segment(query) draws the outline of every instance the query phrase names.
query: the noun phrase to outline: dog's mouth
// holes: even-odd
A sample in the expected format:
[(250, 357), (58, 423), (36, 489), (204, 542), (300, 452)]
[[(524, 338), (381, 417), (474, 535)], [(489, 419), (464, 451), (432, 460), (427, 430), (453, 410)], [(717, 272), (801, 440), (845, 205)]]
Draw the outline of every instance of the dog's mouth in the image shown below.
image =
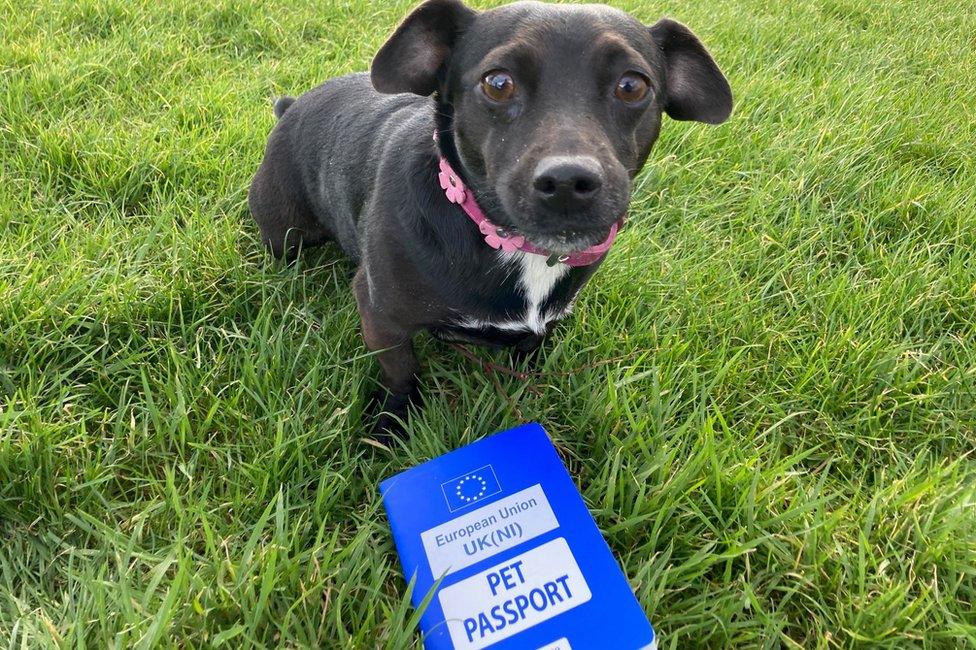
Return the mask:
[(565, 228), (557, 230), (550, 230), (531, 227), (515, 229), (519, 234), (524, 236), (527, 242), (538, 248), (556, 255), (569, 255), (585, 252), (594, 247), (606, 243), (611, 236), (611, 231), (615, 225), (619, 228), (622, 224), (622, 219), (612, 224), (596, 228)]
[(605, 243), (610, 236), (612, 224), (604, 228), (579, 230), (575, 229), (568, 229), (555, 232), (537, 231), (528, 229), (521, 231), (527, 241), (539, 248), (550, 252), (554, 254), (567, 255), (583, 252), (593, 247)]
[(500, 191), (499, 216), (509, 224), (511, 230), (524, 237), (526, 242), (541, 250), (560, 256), (586, 252), (609, 241), (615, 225), (618, 231), (629, 208), (629, 192), (615, 185), (605, 190), (599, 206), (588, 206), (581, 210), (549, 209), (537, 205), (524, 195), (515, 196)]

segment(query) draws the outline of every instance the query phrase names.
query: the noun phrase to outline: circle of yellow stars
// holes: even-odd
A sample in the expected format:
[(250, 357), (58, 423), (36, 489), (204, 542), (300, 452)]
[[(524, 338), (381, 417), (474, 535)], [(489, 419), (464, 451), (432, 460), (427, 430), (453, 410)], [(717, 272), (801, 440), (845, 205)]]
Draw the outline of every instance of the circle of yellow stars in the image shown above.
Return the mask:
[[(475, 475), (468, 475), (458, 481), (456, 488), (456, 494), (459, 499), (467, 504), (478, 500), (484, 495), (487, 490), (487, 482), (481, 476)], [(477, 495), (471, 496), (464, 495), (462, 489), (465, 484), (465, 483), (472, 481), (476, 481), (480, 483), (480, 489)]]

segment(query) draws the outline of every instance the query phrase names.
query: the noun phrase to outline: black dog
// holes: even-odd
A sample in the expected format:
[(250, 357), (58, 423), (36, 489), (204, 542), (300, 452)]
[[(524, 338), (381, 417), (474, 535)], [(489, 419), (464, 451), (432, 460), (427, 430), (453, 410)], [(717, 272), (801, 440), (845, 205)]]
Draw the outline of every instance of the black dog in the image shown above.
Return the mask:
[[(368, 349), (376, 351), (384, 376), (383, 412), (402, 418), (417, 393), (418, 366), (411, 344), (413, 335), (424, 328), (442, 339), (512, 346), (525, 353), (537, 348), (553, 323), (570, 311), (580, 289), (596, 271), (629, 204), (632, 183), (658, 136), (663, 112), (676, 119), (720, 123), (729, 117), (733, 102), (728, 82), (699, 40), (684, 26), (667, 18), (649, 28), (623, 12), (601, 6), (572, 6), (522, 2), (479, 13), (454, 0), (430, 0), (411, 13), (376, 56), (369, 75), (357, 74), (331, 80), (297, 99), (283, 98), (274, 106), (278, 121), (250, 190), (249, 204), (264, 241), (276, 257), (291, 257), (299, 249), (333, 239), (359, 267), (353, 284)], [(384, 414), (377, 427), (397, 431), (396, 420)]]

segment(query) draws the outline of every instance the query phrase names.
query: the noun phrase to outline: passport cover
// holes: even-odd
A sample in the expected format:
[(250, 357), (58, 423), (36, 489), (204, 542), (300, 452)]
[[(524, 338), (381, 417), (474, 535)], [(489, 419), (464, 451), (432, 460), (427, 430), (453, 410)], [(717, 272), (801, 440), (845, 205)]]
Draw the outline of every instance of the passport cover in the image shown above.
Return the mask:
[(528, 649), (533, 650), (585, 650), (590, 648), (653, 649), (658, 645), (655, 633), (544, 429), (539, 424), (528, 424), (490, 437), (406, 471), (381, 483), (380, 489), (406, 580), (413, 580), (412, 605), (418, 609), (437, 586), (420, 621), (426, 650)]

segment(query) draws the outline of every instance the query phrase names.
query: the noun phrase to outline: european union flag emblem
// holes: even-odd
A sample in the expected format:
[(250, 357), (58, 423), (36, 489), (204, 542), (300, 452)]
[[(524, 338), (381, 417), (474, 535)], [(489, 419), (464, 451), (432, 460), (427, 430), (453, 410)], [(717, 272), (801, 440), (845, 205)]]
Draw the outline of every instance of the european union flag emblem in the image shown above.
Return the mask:
[(491, 465), (487, 465), (462, 475), (441, 484), (442, 491), (446, 499), (449, 510), (454, 512), (481, 502), (488, 498), (501, 492), (501, 487)]

